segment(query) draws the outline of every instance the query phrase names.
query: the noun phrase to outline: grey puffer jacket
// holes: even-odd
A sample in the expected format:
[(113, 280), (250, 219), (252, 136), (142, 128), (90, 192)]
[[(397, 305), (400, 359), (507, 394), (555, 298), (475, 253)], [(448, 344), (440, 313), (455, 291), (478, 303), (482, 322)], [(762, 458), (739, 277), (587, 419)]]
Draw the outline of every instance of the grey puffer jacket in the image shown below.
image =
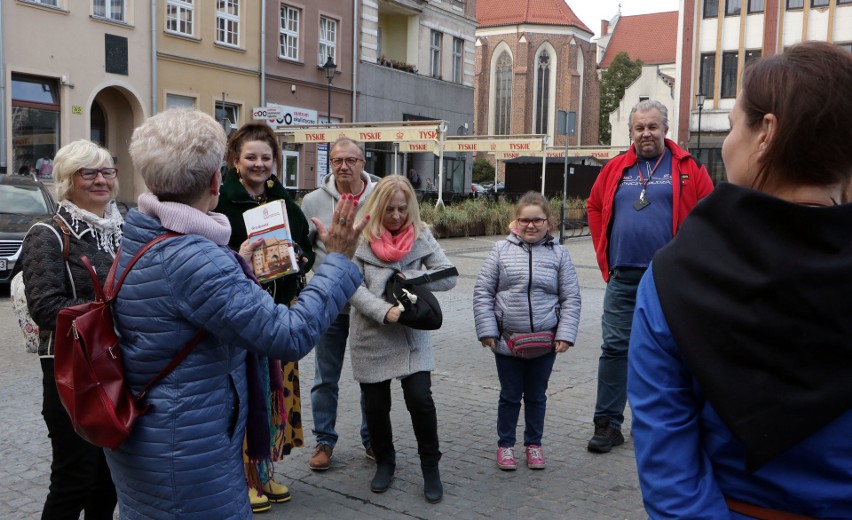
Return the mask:
[[(364, 281), (350, 300), (351, 310), (349, 342), (354, 379), (362, 383), (374, 383), (397, 378), (402, 378), (421, 371), (432, 371), (436, 368), (430, 331), (413, 329), (397, 323), (384, 324), (384, 318), (393, 305), (384, 300), (384, 290), (388, 280), (397, 271), (402, 272), (407, 279), (453, 267), (438, 243), (427, 229), (423, 229), (409, 252), (400, 262), (385, 262), (376, 256), (368, 243), (362, 242), (352, 259), (364, 275)], [(422, 285), (433, 292), (450, 290), (455, 286), (458, 276), (454, 276)]]
[[(80, 224), (75, 228), (71, 215), (64, 207), (60, 207), (57, 216), (64, 221), (71, 232), (69, 239), (69, 256), (67, 265), (63, 258), (63, 232), (57, 223), (52, 220), (34, 225), (24, 239), (22, 251), (22, 266), (28, 310), (39, 329), (39, 342), (38, 355), (42, 357), (53, 357), (56, 318), (60, 310), (66, 307), (82, 304), (96, 299), (94, 285), (81, 257), (86, 256), (92, 264), (101, 284), (103, 285), (115, 255), (98, 246), (96, 237), (88, 225)], [(115, 243), (113, 250), (117, 249), (119, 244)]]
[(581, 302), (577, 275), (568, 251), (555, 242), (553, 236), (547, 235), (536, 244), (528, 244), (519, 237), (513, 234), (497, 242), (482, 267), (474, 288), (473, 308), (478, 339), (499, 338), (494, 352), (506, 355), (512, 355), (504, 339), (504, 334), (555, 331), (555, 340), (575, 343), (580, 316)]

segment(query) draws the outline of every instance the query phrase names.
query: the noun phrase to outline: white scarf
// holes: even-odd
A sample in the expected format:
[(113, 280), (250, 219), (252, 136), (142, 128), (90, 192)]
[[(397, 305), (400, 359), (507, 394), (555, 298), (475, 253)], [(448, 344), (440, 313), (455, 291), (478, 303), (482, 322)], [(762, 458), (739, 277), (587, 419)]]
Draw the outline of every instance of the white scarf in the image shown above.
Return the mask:
[(115, 257), (117, 246), (121, 244), (123, 219), (114, 201), (110, 201), (105, 209), (103, 218), (79, 207), (69, 200), (62, 200), (59, 205), (67, 211), (71, 217), (70, 225), (79, 237), (81, 233), (80, 228), (81, 222), (86, 225), (94, 237), (98, 250), (103, 250)]
[(183, 234), (195, 234), (206, 238), (218, 245), (227, 245), (231, 235), (231, 226), (226, 216), (219, 213), (209, 212), (205, 213), (186, 204), (175, 202), (163, 202), (154, 194), (147, 192), (138, 197), (138, 208), (142, 213), (159, 219), (164, 228)]

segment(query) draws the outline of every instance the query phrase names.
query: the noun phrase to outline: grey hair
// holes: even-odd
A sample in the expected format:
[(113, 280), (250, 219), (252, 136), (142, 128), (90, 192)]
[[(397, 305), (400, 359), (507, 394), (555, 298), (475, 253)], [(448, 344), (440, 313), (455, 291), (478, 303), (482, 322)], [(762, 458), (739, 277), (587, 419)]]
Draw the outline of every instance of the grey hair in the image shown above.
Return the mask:
[(363, 143), (355, 140), (348, 137), (340, 137), (335, 141), (329, 149), (329, 155), (338, 146), (351, 144), (356, 146), (360, 150), (361, 156), (361, 160), (366, 158), (365, 152), (365, 148)]
[[(73, 176), (80, 168), (91, 168), (114, 167), (114, 162), (110, 152), (89, 140), (81, 139), (67, 144), (58, 150), (53, 160), (53, 173), (59, 200), (67, 200), (73, 184)], [(114, 199), (118, 192), (118, 183), (117, 178), (111, 190), (111, 194)]]
[(665, 105), (656, 100), (648, 99), (638, 102), (631, 110), (628, 120), (628, 128), (632, 133), (632, 122), (634, 113), (639, 112), (643, 113), (651, 110), (656, 109), (660, 112), (662, 120), (662, 124), (667, 132), (669, 128), (668, 115), (668, 110)]
[(212, 176), (219, 171), (226, 147), (226, 137), (220, 124), (209, 115), (194, 109), (181, 108), (166, 110), (148, 119), (139, 127), (134, 130), (129, 148), (129, 152), (136, 170), (142, 177), (148, 189), (161, 200), (191, 204), (197, 201), (210, 185)]

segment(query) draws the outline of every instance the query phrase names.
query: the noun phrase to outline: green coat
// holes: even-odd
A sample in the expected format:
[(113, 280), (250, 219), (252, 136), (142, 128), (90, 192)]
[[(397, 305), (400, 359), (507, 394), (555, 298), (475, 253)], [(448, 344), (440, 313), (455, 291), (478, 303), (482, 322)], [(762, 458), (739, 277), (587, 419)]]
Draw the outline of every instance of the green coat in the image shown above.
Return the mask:
[[(247, 210), (259, 206), (258, 202), (251, 199), (234, 170), (230, 169), (225, 174), (218, 204), (214, 211), (226, 215), (231, 225), (232, 232), (228, 247), (238, 252), (240, 245), (248, 238), (242, 214)], [(309, 228), (307, 220), (300, 208), (292, 199), (281, 183), (273, 176), (273, 186), (265, 189), (269, 201), (280, 200), (285, 201), (293, 239), (302, 249), (304, 255), (308, 260), (308, 264), (300, 266), (302, 273), (307, 273), (313, 265), (315, 257), (308, 235)], [(269, 282), (263, 286), (274, 298), (276, 303), (289, 304), (298, 292), (298, 275), (290, 275)]]

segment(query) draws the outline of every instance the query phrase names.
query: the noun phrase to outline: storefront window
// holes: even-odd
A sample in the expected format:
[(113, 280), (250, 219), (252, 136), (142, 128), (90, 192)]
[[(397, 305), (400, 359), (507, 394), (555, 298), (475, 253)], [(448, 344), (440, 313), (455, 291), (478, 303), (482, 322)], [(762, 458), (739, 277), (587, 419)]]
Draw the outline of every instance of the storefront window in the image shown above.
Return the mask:
[(46, 158), (52, 160), (59, 146), (59, 136), (60, 110), (57, 81), (50, 79), (27, 76), (12, 75), (12, 138), (13, 144), (12, 171), (22, 173), (28, 171), (36, 174), (36, 163), (44, 164)]

